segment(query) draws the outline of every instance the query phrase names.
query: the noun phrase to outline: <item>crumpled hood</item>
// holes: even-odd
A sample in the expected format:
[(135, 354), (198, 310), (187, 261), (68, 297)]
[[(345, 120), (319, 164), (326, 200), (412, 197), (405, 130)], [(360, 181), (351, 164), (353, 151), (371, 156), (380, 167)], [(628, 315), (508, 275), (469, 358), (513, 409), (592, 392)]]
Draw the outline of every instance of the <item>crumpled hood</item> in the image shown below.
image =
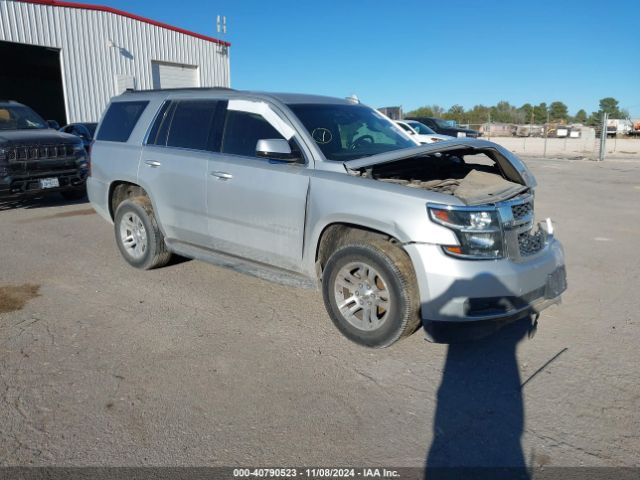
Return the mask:
[(80, 144), (82, 143), (79, 137), (57, 131), (53, 129), (35, 129), (31, 130), (0, 130), (0, 146), (6, 147), (24, 145), (49, 145), (53, 144), (58, 145), (65, 144)]
[(490, 149), (496, 150), (521, 176), (525, 185), (529, 187), (534, 188), (537, 184), (535, 178), (523, 162), (519, 158), (503, 147), (495, 143), (483, 140), (468, 138), (455, 138), (455, 139), (428, 144), (405, 149), (401, 149), (343, 162), (346, 170), (355, 170), (397, 161), (441, 152), (445, 152), (462, 148), (469, 149), (485, 150)]

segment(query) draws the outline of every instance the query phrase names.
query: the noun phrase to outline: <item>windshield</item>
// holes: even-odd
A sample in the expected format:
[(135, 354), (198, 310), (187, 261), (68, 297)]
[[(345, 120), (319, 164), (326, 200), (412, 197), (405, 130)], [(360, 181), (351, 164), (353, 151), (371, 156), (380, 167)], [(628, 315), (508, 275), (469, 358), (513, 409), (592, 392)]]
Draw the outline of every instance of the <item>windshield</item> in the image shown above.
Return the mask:
[(11, 130), (34, 129), (44, 129), (49, 128), (45, 121), (41, 117), (28, 107), (19, 105), (4, 105), (0, 107), (0, 130)]
[(402, 129), (411, 134), (414, 133), (412, 127), (411, 128), (408, 124), (401, 122), (396, 122), (397, 126), (398, 124)]
[(435, 134), (435, 131), (423, 124), (419, 122), (415, 121), (410, 121), (412, 122), (407, 122), (413, 129), (417, 131), (418, 134), (428, 135), (431, 134)]
[(453, 125), (447, 121), (442, 119), (435, 118), (434, 121), (440, 128), (451, 128), (455, 126)]
[(417, 146), (399, 127), (378, 112), (368, 107), (360, 105), (328, 104), (293, 104), (289, 106), (303, 124), (328, 160), (346, 161), (404, 148)]

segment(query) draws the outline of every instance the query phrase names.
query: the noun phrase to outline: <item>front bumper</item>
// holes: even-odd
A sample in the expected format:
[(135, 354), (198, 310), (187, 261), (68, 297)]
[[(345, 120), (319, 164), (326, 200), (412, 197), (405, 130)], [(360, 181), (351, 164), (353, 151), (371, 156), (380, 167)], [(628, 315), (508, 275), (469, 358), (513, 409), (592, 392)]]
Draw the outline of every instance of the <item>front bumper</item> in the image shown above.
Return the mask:
[[(447, 256), (438, 245), (426, 244), (408, 244), (404, 246), (413, 263), (417, 278), (421, 304), (421, 316), (424, 321), (468, 321), (508, 319), (539, 312), (549, 306), (560, 302), (560, 295), (566, 287), (564, 268), (564, 252), (560, 242), (553, 237), (542, 251), (524, 261), (517, 262), (507, 258), (498, 260), (464, 260)], [(554, 286), (550, 289), (550, 279), (554, 279)]]
[[(82, 189), (85, 185), (87, 174), (86, 169), (73, 169), (75, 170), (60, 171), (40, 172), (31, 174), (7, 176), (0, 178), (0, 199), (10, 199), (19, 198), (27, 196), (34, 196), (76, 189)], [(41, 188), (40, 184), (40, 180), (47, 178), (58, 178), (59, 187), (51, 188)]]

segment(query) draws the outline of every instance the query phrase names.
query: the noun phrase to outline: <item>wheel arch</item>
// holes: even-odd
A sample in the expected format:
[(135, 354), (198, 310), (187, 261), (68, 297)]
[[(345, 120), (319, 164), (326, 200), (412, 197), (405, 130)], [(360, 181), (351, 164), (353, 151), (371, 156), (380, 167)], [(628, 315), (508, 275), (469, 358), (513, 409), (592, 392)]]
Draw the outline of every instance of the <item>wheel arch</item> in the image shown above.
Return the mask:
[(327, 224), (323, 227), (313, 244), (315, 249), (314, 254), (314, 261), (317, 278), (321, 280), (324, 267), (332, 252), (342, 245), (350, 241), (372, 239), (381, 239), (393, 244), (400, 245), (402, 242), (392, 233), (362, 224), (347, 222), (338, 221)]
[(138, 196), (146, 196), (153, 202), (145, 189), (141, 186), (133, 182), (121, 180), (111, 182), (109, 186), (107, 198), (108, 205), (108, 211), (112, 221), (114, 220), (116, 211), (119, 204), (126, 199)]

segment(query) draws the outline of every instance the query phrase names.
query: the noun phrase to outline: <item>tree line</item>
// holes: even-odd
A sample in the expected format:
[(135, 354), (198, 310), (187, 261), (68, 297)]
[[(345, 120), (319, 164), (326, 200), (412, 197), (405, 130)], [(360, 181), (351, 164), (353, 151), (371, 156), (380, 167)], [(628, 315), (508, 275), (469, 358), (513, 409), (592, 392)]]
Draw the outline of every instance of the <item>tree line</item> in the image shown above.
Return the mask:
[(406, 116), (421, 117), (436, 117), (455, 121), (460, 124), (480, 124), (489, 122), (520, 124), (544, 124), (548, 121), (558, 123), (580, 123), (594, 126), (600, 124), (603, 112), (609, 113), (609, 118), (625, 119), (629, 117), (629, 112), (619, 107), (619, 103), (614, 97), (607, 97), (600, 100), (599, 105), (599, 110), (588, 115), (585, 109), (578, 110), (575, 115), (570, 115), (567, 107), (562, 101), (554, 101), (548, 105), (544, 102), (534, 106), (527, 102), (518, 108), (506, 101), (500, 101), (494, 106), (476, 105), (467, 111), (463, 106), (457, 104), (452, 106), (447, 110), (436, 104), (423, 106), (407, 113)]

